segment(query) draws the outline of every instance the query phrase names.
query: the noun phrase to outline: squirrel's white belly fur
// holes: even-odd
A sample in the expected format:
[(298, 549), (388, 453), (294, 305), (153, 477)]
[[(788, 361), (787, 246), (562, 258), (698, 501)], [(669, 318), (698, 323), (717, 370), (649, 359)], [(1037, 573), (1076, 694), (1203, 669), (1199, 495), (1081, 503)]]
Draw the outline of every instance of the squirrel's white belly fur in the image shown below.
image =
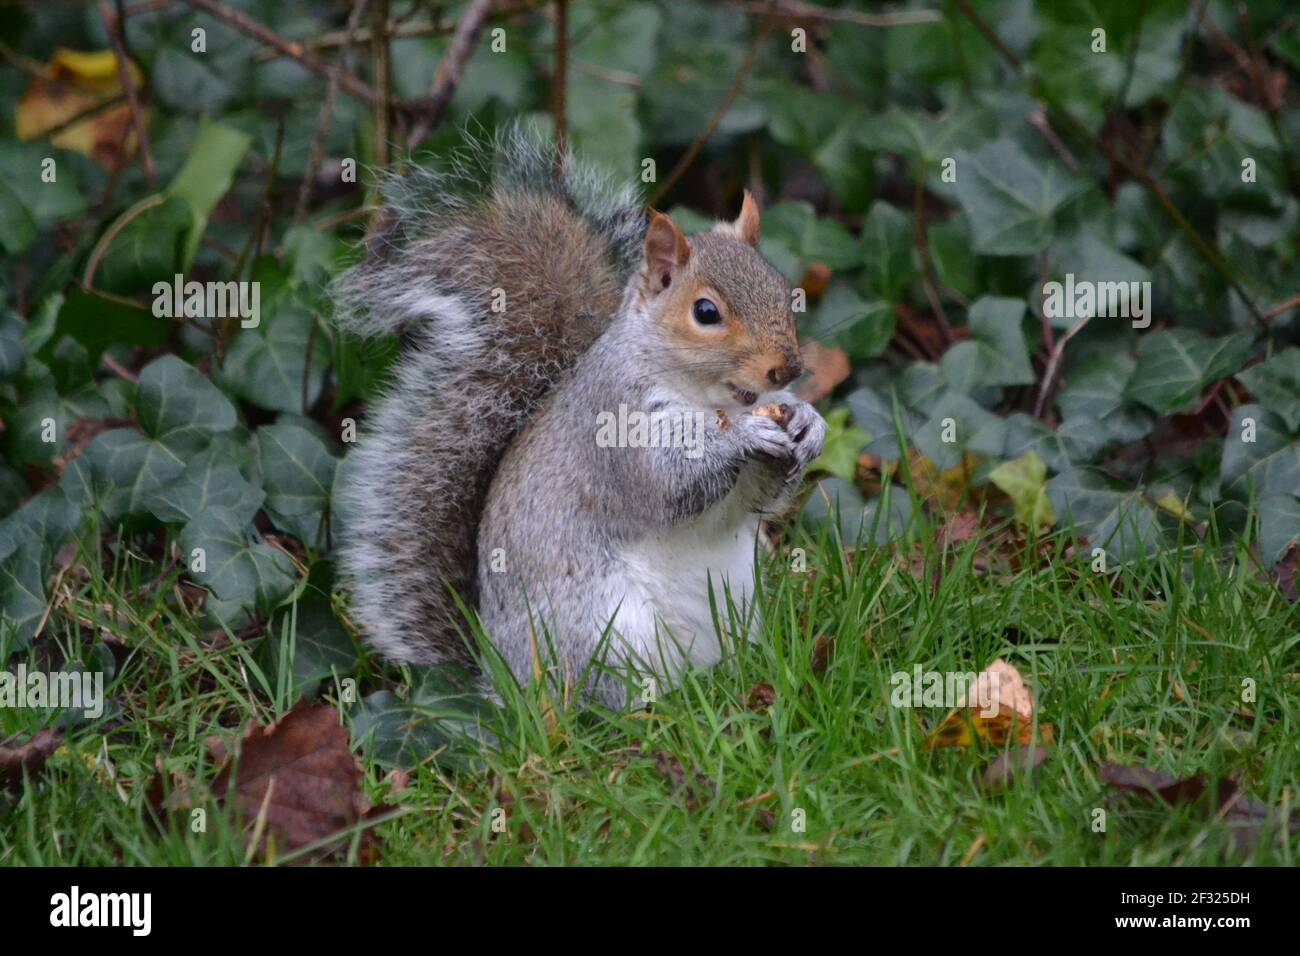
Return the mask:
[[(608, 580), (608, 619), (633, 659), (671, 677), (690, 666), (711, 667), (721, 660), (723, 643), (738, 632), (749, 638), (753, 631), (751, 606), (759, 516), (737, 512), (734, 503), (727, 501), (694, 521), (648, 535), (623, 551), (618, 566), (621, 572)], [(736, 617), (729, 615), (729, 600)]]

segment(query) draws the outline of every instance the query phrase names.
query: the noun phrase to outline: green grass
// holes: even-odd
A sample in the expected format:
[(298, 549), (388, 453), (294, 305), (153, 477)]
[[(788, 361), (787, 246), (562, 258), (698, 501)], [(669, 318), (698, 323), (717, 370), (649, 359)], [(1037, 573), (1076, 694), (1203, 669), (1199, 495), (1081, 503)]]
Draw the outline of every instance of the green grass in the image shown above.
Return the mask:
[[(361, 751), (370, 796), (392, 802), (399, 814), (377, 825), (383, 864), (960, 864), (1074, 865), (1294, 864), (1300, 841), (1276, 821), (1300, 802), (1299, 614), (1238, 550), (1235, 561), (1193, 547), (1104, 575), (1057, 546), (994, 552), (972, 542), (942, 556), (928, 538), (912, 551), (872, 548), (845, 553), (830, 540), (792, 539), (807, 549), (809, 573), (788, 573), (781, 557), (768, 567), (763, 639), (661, 696), (649, 713), (608, 714), (576, 708), (552, 713), (536, 688), (503, 694), (507, 703), (488, 721), (496, 746), (464, 745), (411, 771), (409, 785), (393, 794), (367, 749)], [(85, 635), (104, 627), (123, 644), (109, 694), (114, 709), (97, 723), (72, 726), (64, 747), (18, 795), (0, 795), (0, 864), (238, 864), (248, 856), (237, 832), (215, 815), (205, 834), (155, 828), (143, 798), (156, 762), (191, 779), (212, 779), (203, 739), (284, 712), (298, 695), (284, 664), (268, 668), (264, 637), (205, 633), (171, 578), (156, 583), (154, 564), (121, 550), (110, 562), (91, 555), (64, 611), (76, 610)], [(977, 780), (996, 749), (924, 750), (923, 741), (945, 710), (890, 707), (890, 674), (909, 670), (976, 671), (1000, 655), (1017, 667), (1036, 692), (1038, 719), (1054, 726), (1056, 746), (1034, 777), (997, 794), (982, 793)], [(1234, 775), (1248, 793), (1279, 811), (1246, 855), (1234, 849), (1230, 822), (1212, 820), (1203, 806), (1166, 806), (1107, 793), (1095, 770), (1107, 760), (1179, 774)], [(402, 685), (403, 675), (371, 659), (354, 670), (362, 694)], [(50, 715), (0, 710), (0, 731), (30, 733)], [(828, 667), (815, 673), (811, 654), (818, 634), (835, 639)], [(775, 699), (764, 712), (747, 706), (751, 688), (761, 682), (771, 685)], [(492, 832), (492, 811), (505, 800), (506, 833)], [(1243, 678), (1255, 681), (1256, 702), (1241, 703)], [(1094, 808), (1107, 809), (1105, 833), (1093, 832)], [(42, 653), (31, 649), (9, 660), (39, 665)], [(322, 696), (334, 700), (339, 685), (325, 683)], [(802, 833), (791, 826), (799, 810), (807, 823)]]

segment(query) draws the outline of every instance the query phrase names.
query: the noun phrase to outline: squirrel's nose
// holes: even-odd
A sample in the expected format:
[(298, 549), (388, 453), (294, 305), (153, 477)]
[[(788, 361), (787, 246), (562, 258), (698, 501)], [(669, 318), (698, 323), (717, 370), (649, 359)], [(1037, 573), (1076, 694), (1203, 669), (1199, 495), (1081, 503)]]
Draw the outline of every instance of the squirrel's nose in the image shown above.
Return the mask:
[(767, 378), (773, 385), (782, 386), (796, 379), (803, 371), (802, 366), (798, 358), (793, 358), (785, 361), (783, 365), (773, 367), (767, 373)]

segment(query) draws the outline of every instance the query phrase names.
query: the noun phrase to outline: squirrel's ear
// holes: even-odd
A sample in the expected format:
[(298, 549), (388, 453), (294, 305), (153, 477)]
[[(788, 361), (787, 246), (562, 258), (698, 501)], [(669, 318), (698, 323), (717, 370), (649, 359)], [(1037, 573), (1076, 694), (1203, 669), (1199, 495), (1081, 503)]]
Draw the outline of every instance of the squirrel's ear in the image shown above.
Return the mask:
[(675, 272), (689, 261), (690, 249), (683, 233), (667, 215), (653, 211), (646, 232), (644, 248), (647, 290), (650, 294), (657, 294), (670, 286)]
[(758, 206), (749, 190), (744, 190), (742, 208), (733, 225), (737, 236), (750, 245), (757, 247), (759, 240), (759, 213)]

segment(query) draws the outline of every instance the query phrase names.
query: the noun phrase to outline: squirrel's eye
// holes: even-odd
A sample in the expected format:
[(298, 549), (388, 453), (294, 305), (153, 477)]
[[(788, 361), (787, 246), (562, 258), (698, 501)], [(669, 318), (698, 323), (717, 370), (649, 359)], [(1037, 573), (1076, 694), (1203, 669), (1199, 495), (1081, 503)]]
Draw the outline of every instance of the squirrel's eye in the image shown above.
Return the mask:
[(693, 303), (692, 314), (695, 321), (702, 325), (713, 325), (721, 322), (721, 315), (714, 302), (706, 298), (699, 298)]

